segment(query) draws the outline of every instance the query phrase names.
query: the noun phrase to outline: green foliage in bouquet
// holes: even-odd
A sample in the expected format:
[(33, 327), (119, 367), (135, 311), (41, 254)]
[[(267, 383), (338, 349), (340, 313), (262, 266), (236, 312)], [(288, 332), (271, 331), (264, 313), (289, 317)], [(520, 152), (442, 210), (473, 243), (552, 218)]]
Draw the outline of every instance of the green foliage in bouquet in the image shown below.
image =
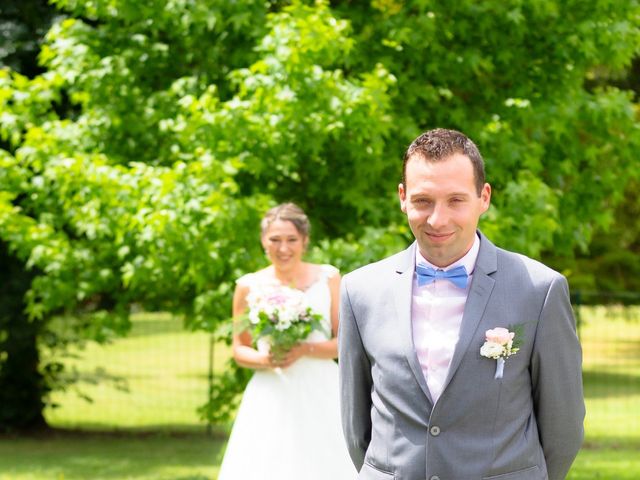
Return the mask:
[(277, 328), (277, 322), (275, 322), (264, 312), (260, 312), (260, 322), (252, 328), (253, 334), (253, 338), (268, 338), (270, 345), (270, 351), (273, 357), (277, 360), (283, 359), (290, 350), (305, 339), (315, 330), (326, 331), (322, 324), (322, 316), (318, 314), (314, 314), (308, 307), (304, 318), (292, 323), (288, 328), (282, 330)]
[(248, 295), (249, 311), (238, 324), (239, 328), (250, 333), (256, 348), (261, 349), (261, 343), (268, 345), (270, 353), (275, 360), (282, 360), (292, 348), (306, 339), (315, 330), (323, 332), (326, 336), (330, 336), (323, 324), (323, 316), (315, 312), (306, 303), (303, 292), (296, 289), (285, 287), (278, 287), (269, 289), (253, 291)]

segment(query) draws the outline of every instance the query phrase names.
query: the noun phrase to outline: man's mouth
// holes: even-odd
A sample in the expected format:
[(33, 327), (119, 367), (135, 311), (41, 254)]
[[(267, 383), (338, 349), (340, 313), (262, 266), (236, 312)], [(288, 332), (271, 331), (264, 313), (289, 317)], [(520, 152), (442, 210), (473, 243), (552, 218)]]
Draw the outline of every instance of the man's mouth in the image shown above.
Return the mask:
[(425, 232), (429, 239), (435, 242), (441, 242), (445, 241), (450, 238), (454, 234), (452, 233), (439, 233)]

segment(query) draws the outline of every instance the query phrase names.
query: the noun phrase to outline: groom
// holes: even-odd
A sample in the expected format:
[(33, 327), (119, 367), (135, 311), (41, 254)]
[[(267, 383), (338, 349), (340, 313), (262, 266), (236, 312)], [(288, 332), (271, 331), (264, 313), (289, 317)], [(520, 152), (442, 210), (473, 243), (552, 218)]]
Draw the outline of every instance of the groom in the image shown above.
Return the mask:
[(582, 443), (584, 410), (581, 374), (581, 355), (565, 277), (531, 259), (496, 247), (477, 230), (478, 219), (490, 206), (491, 186), (485, 182), (483, 161), (475, 144), (460, 132), (436, 128), (421, 135), (409, 147), (404, 158), (403, 179), (398, 188), (401, 210), (405, 213), (416, 241), (405, 251), (347, 274), (342, 281), (339, 344), (342, 420), (349, 451), (361, 480), (562, 480), (566, 475)]

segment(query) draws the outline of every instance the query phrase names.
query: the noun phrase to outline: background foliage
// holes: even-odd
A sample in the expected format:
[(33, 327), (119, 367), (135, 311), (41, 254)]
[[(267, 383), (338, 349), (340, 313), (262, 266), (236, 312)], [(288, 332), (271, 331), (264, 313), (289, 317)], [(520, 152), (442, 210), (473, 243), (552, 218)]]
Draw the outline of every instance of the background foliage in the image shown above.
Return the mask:
[[(348, 270), (403, 247), (411, 237), (397, 206), (396, 192), (403, 149), (423, 130), (438, 126), (460, 129), (479, 143), (494, 190), (493, 205), (481, 228), (501, 246), (546, 259), (586, 285), (596, 277), (579, 262), (593, 244), (602, 253), (623, 239), (613, 238), (598, 247), (593, 238), (625, 215), (617, 205), (638, 206), (624, 196), (639, 182), (633, 156), (640, 143), (633, 94), (622, 79), (628, 76), (640, 41), (638, 2), (522, 0), (445, 2), (433, 0), (316, 1), (122, 0), (53, 0), (40, 25), (54, 21), (41, 46), (38, 70), (21, 69), (22, 64), (5, 53), (0, 77), (0, 237), (4, 253), (21, 273), (16, 290), (24, 293), (24, 302), (0, 316), (0, 392), (16, 389), (11, 373), (31, 364), (32, 382), (25, 394), (34, 401), (30, 416), (16, 418), (3, 402), (2, 429), (33, 427), (44, 422), (38, 413), (50, 388), (61, 385), (59, 364), (38, 362), (37, 342), (60, 347), (87, 337), (105, 341), (127, 331), (131, 305), (183, 314), (189, 327), (213, 331), (229, 314), (233, 279), (264, 264), (258, 241), (258, 220), (269, 205), (291, 199), (307, 210), (313, 220), (315, 246), (310, 256)], [(246, 373), (230, 369), (203, 410), (221, 421)], [(51, 317), (65, 315), (65, 334), (51, 327)], [(7, 350), (24, 332), (30, 332), (21, 352)]]

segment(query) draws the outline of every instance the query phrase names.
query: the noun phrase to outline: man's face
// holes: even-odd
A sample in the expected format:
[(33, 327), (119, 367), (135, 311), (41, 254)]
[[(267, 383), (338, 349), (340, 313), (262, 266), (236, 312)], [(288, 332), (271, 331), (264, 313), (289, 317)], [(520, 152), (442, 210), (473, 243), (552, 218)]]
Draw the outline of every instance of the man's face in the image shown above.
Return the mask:
[(491, 191), (490, 185), (485, 182), (479, 197), (476, 189), (472, 163), (468, 156), (456, 153), (446, 159), (433, 162), (426, 160), (419, 155), (411, 156), (406, 165), (406, 185), (400, 184), (398, 188), (401, 210), (407, 214), (409, 225), (417, 241), (421, 253), (428, 261), (439, 267), (446, 267), (463, 257), (469, 250), (473, 244), (479, 218), (489, 208)]

